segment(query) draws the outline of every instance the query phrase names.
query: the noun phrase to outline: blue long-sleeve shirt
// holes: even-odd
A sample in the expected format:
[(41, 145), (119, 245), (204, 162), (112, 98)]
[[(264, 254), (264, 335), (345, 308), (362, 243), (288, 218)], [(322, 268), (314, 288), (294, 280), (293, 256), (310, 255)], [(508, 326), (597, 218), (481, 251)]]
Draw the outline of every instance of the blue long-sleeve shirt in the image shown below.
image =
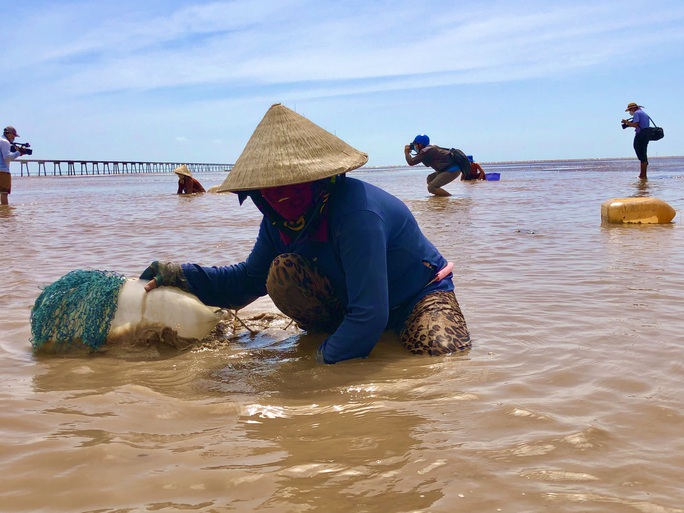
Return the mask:
[(297, 253), (314, 261), (321, 272), (328, 277), (335, 293), (345, 307), (345, 316), (338, 329), (322, 343), (319, 352), (326, 364), (368, 355), (386, 328), (400, 328), (416, 303), (427, 294), (436, 290), (454, 290), (450, 276), (436, 283), (429, 283), (447, 262), (423, 234), (409, 209), (397, 198), (379, 188), (359, 180), (343, 177), (337, 185), (329, 204), (329, 240), (325, 242), (305, 240), (287, 245), (282, 241), (278, 231), (266, 218), (262, 220), (257, 240), (247, 260), (236, 265), (217, 267), (203, 267), (196, 264), (183, 264), (183, 270), (192, 291), (205, 304), (229, 308), (241, 307), (266, 294), (266, 280), (269, 268), (275, 257), (283, 253)]

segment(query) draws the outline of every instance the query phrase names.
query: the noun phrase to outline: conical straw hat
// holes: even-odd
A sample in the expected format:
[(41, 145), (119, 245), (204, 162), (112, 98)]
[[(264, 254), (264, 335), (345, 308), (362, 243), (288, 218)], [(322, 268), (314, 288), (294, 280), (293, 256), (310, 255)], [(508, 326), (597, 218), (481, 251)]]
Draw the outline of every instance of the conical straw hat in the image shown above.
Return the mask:
[(281, 104), (275, 104), (267, 112), (253, 133), (242, 153), (217, 192), (233, 192), (260, 189), (308, 182), (337, 175), (359, 168), (367, 162), (368, 156), (350, 146), (339, 138)]
[(185, 164), (184, 164), (174, 169), (174, 171), (173, 172), (179, 175), (182, 175), (192, 177), (191, 173)]

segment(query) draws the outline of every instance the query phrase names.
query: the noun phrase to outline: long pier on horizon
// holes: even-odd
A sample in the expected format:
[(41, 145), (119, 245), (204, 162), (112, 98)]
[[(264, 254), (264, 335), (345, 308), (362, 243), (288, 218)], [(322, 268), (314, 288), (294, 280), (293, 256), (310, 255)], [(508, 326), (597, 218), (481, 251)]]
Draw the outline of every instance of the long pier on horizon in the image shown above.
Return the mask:
[[(47, 168), (51, 166), (52, 176), (100, 175), (111, 174), (156, 173), (171, 172), (184, 163), (192, 172), (229, 171), (234, 164), (218, 163), (157, 162), (110, 160), (61, 160), (27, 159), (22, 158), (14, 161), (20, 163), (20, 176), (24, 176), (25, 171), (27, 176), (31, 176), (31, 166), (37, 170), (37, 176), (48, 176)], [(61, 167), (65, 165), (65, 174)]]

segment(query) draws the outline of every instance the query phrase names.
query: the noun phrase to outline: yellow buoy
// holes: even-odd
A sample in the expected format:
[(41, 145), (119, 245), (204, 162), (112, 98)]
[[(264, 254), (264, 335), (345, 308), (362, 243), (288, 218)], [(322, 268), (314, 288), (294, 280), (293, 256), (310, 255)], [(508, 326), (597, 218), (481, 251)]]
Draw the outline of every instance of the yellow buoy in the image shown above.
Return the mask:
[(601, 206), (601, 219), (603, 223), (632, 224), (664, 224), (669, 223), (674, 219), (676, 212), (669, 204), (657, 198), (645, 197), (633, 197), (629, 198), (615, 198), (605, 201)]

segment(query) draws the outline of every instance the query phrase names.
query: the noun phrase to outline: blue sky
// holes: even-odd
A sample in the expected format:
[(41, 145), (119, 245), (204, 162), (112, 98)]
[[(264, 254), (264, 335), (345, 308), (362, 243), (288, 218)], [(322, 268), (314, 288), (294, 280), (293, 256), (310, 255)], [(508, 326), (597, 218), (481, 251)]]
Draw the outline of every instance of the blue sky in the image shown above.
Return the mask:
[(665, 130), (665, 139), (650, 144), (650, 156), (684, 155), (684, 3), (680, 0), (644, 1), (551, 1), (257, 0), (215, 1), (142, 0), (24, 0), (3, 23), (5, 60), (1, 79), (3, 125), (13, 124), (34, 149), (34, 158), (205, 162), (234, 163), (269, 106), (280, 101), (369, 155), (369, 166), (403, 164), (403, 146), (419, 133), (427, 133), (436, 145), (461, 148), (481, 161), (632, 157), (632, 130), (622, 130), (619, 123), (628, 102), (637, 101)]

